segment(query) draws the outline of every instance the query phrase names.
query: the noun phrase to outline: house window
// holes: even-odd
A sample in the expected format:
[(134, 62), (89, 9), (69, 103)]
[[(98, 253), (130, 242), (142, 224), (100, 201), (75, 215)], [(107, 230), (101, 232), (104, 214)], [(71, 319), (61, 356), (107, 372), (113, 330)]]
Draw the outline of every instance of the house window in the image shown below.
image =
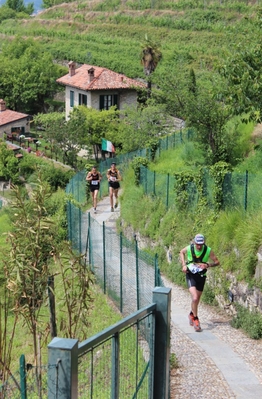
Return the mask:
[(79, 105), (83, 105), (87, 106), (87, 95), (86, 95), (79, 93)]
[(118, 95), (101, 95), (100, 98), (100, 110), (108, 110), (110, 107), (115, 105), (118, 106)]
[(74, 107), (74, 91), (70, 91), (70, 107)]

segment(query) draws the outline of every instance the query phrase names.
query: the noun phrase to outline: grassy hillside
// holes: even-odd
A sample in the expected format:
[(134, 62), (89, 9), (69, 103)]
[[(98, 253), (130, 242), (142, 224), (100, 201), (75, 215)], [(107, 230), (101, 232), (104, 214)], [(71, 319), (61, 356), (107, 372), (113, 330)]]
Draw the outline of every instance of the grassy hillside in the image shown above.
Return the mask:
[(160, 76), (163, 68), (185, 68), (192, 67), (201, 74), (210, 73), (218, 61), (222, 60), (234, 51), (235, 46), (239, 43), (247, 44), (258, 40), (260, 33), (260, 27), (257, 2), (235, 1), (226, 1), (221, 5), (219, 1), (150, 1), (80, 1), (55, 6), (28, 19), (5, 20), (0, 24), (1, 46), (7, 40), (15, 35), (21, 35), (25, 37), (33, 37), (42, 43), (45, 49), (49, 50), (55, 59), (60, 61), (71, 60), (81, 63), (86, 62), (105, 67), (124, 73), (131, 77), (143, 77), (143, 71), (139, 61), (140, 47), (146, 36), (159, 45), (164, 56), (157, 72)]

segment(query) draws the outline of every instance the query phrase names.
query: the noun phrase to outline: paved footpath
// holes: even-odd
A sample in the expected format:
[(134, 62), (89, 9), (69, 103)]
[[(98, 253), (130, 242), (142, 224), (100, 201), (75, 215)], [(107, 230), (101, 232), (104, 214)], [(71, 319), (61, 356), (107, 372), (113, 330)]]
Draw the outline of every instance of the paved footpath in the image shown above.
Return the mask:
[[(199, 316), (203, 332), (195, 332), (188, 322), (188, 315), (190, 307), (190, 297), (188, 291), (174, 284), (162, 276), (165, 286), (172, 288), (171, 320), (171, 352), (175, 354), (178, 361), (178, 368), (171, 371), (171, 387), (170, 398), (183, 399), (209, 398), (216, 399), (262, 399), (262, 340), (256, 341), (246, 337), (241, 331), (234, 329), (230, 326), (230, 318), (224, 310), (217, 310), (201, 303), (199, 309)], [(90, 210), (92, 216), (101, 223), (104, 221), (106, 226), (115, 229), (115, 223), (120, 214), (119, 209), (111, 214), (109, 198), (107, 197), (98, 203), (96, 215)]]

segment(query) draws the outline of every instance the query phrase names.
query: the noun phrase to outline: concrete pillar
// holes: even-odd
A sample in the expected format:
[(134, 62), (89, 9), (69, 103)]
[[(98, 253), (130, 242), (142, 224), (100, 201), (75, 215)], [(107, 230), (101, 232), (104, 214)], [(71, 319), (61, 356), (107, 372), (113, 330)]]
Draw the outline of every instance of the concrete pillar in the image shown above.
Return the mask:
[(55, 337), (48, 346), (48, 362), (49, 366), (48, 371), (48, 398), (65, 399), (77, 399), (78, 395), (78, 339), (66, 339)]
[(171, 288), (161, 287), (156, 287), (153, 292), (153, 302), (156, 303), (156, 321), (155, 348), (154, 371), (154, 394), (153, 399), (168, 399), (169, 397), (170, 362), (170, 335), (171, 313)]

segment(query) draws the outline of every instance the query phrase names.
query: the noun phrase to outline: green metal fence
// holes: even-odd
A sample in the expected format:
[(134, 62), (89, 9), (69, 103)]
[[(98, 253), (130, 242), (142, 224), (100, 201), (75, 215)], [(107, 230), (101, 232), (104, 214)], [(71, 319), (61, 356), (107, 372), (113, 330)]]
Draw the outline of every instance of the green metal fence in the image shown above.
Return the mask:
[[(81, 171), (74, 176), (66, 188), (66, 193), (72, 196), (73, 201), (69, 200), (67, 207), (68, 233), (69, 240), (72, 242), (73, 248), (86, 255), (86, 260), (92, 268), (98, 281), (105, 293), (109, 294), (123, 313), (127, 314), (148, 304), (150, 293), (153, 287), (162, 285), (158, 266), (157, 255), (153, 257), (143, 251), (139, 250), (135, 241), (131, 242), (111, 229), (100, 224), (87, 213), (83, 213), (75, 202), (86, 203), (86, 196), (85, 171)], [(161, 152), (169, 148), (173, 148), (192, 138), (193, 130), (184, 130), (159, 140), (158, 149), (154, 157), (160, 156)], [(123, 175), (130, 162), (136, 157), (147, 157), (151, 160), (152, 156), (150, 149), (143, 149), (118, 156), (115, 160)], [(166, 177), (164, 181), (154, 179), (153, 184), (147, 175), (144, 180), (148, 186), (148, 192), (154, 188), (154, 194), (160, 196), (163, 190), (167, 190), (173, 183), (174, 178), (170, 176)], [(106, 173), (112, 162), (112, 157), (100, 163), (99, 168), (103, 177), (100, 192), (101, 197), (108, 194), (108, 183), (106, 177)], [(166, 197), (168, 201), (173, 201), (174, 191), (172, 190)]]
[[(250, 174), (246, 171), (245, 173), (239, 173), (235, 172), (226, 174), (223, 184), (222, 191), (222, 200), (221, 209), (236, 209), (248, 211), (252, 211), (261, 208), (261, 198), (262, 194), (261, 175)], [(160, 198), (167, 208), (172, 207), (176, 209), (175, 177), (169, 174), (162, 174), (151, 171), (142, 165), (140, 168), (140, 178), (139, 182), (143, 187), (145, 194), (158, 198)], [(206, 168), (203, 172), (202, 176), (204, 191), (208, 206), (211, 208), (215, 208), (214, 192), (215, 190), (215, 181)], [(193, 211), (196, 209), (200, 196), (196, 185), (193, 181), (189, 181), (186, 188), (187, 194), (187, 208)]]
[(97, 283), (102, 287), (103, 291), (109, 295), (122, 313), (128, 314), (150, 303), (152, 289), (156, 286), (163, 286), (160, 275), (157, 255), (153, 256), (144, 251), (139, 249), (136, 241), (131, 242), (120, 234), (91, 217), (90, 213), (84, 213), (75, 205), (69, 201), (67, 206), (69, 239), (72, 243), (73, 248), (80, 253), (85, 254), (85, 260), (90, 266), (96, 277)]
[[(153, 398), (153, 362), (154, 351), (153, 344), (155, 339), (154, 330), (154, 315), (151, 311), (146, 316), (142, 317), (126, 326), (122, 327), (117, 334), (110, 334), (98, 343), (84, 350), (84, 354), (78, 359), (78, 398), (114, 398), (129, 399), (136, 398), (138, 399)], [(117, 356), (114, 356), (117, 354), (117, 348), (121, 348)], [(144, 347), (138, 344), (139, 342), (143, 342)], [(94, 371), (92, 376), (92, 362)], [(87, 376), (87, 369), (89, 372)], [(98, 374), (100, 378), (97, 378)]]
[[(174, 148), (191, 139), (194, 137), (194, 131), (191, 129), (185, 129), (170, 135), (159, 139), (156, 153), (155, 152), (154, 158), (158, 158), (162, 151), (169, 149)], [(86, 197), (87, 193), (85, 177), (86, 175), (86, 171), (81, 171), (76, 174), (70, 181), (67, 186), (66, 191), (67, 193), (72, 195), (73, 199), (81, 204), (86, 203)], [(122, 175), (124, 175), (125, 171), (128, 167), (131, 161), (136, 157), (144, 157), (150, 160), (153, 158), (153, 154), (150, 149), (146, 148), (117, 156), (114, 160), (117, 164), (117, 166), (120, 170)], [(108, 182), (106, 176), (107, 169), (109, 169), (113, 158), (109, 158), (99, 163), (99, 170), (102, 175), (102, 181), (100, 187), (100, 197), (108, 195)]]
[(12, 374), (10, 372), (10, 378), (6, 380), (4, 384), (0, 385), (0, 399), (32, 399), (47, 398), (47, 390), (48, 386), (47, 382), (48, 368), (53, 369), (57, 366), (55, 364), (51, 365), (38, 367), (38, 369), (34, 366), (32, 364), (26, 363), (25, 356), (21, 354), (19, 361), (19, 370)]
[(48, 354), (49, 364), (57, 364), (56, 370), (49, 368), (48, 375), (48, 398), (65, 399), (165, 399), (169, 399), (170, 343), (171, 299), (171, 289), (158, 287), (154, 289), (150, 304), (135, 312), (120, 321), (81, 343), (76, 339), (54, 338), (48, 346)]

